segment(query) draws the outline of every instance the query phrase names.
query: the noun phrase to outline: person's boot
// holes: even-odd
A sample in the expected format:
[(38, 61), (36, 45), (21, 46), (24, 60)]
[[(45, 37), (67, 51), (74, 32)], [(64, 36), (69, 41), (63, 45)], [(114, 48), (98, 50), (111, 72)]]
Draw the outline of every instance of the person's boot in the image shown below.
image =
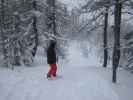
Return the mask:
[(48, 73), (47, 76), (48, 79), (51, 78), (51, 77)]
[(56, 76), (52, 75), (47, 74), (47, 79), (50, 80), (55, 79), (55, 77)]

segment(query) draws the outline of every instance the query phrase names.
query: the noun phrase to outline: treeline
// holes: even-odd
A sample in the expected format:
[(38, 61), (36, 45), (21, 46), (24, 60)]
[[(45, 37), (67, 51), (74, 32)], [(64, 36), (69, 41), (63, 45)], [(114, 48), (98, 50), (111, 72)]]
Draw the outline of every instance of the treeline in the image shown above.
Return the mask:
[(107, 67), (109, 58), (112, 58), (112, 66), (113, 72), (112, 81), (115, 82), (116, 82), (116, 74), (118, 67), (125, 67), (131, 70), (132, 72), (133, 68), (133, 29), (131, 28), (132, 24), (131, 22), (133, 17), (132, 10), (133, 12), (133, 1), (131, 0), (93, 0), (88, 0), (85, 5), (81, 7), (80, 12), (81, 15), (86, 14), (88, 15), (87, 22), (85, 22), (80, 29), (79, 32), (84, 32), (84, 29), (88, 34), (88, 35), (93, 32), (99, 32), (95, 30), (102, 30), (102, 38), (103, 43), (100, 43), (103, 45), (101, 45), (103, 49), (103, 67)]
[[(27, 65), (29, 66), (34, 61), (34, 57), (36, 56), (37, 49), (39, 45), (43, 46), (46, 50), (49, 39), (55, 37), (60, 37), (60, 38), (66, 34), (70, 21), (70, 16), (65, 5), (57, 1), (53, 0), (0, 0), (0, 57), (1, 65), (9, 67), (14, 68), (14, 66)], [(58, 47), (60, 55), (64, 56), (64, 52), (63, 52), (59, 49), (63, 44), (64, 42), (65, 41), (57, 39), (58, 45)], [(54, 33), (53, 31), (54, 28)], [(63, 41), (63, 42), (59, 42), (62, 41)]]

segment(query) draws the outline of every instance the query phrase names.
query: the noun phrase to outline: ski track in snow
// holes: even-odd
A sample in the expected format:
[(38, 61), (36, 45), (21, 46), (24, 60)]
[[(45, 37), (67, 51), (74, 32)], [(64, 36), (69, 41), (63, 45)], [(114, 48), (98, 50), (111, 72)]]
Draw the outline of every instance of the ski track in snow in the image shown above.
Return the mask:
[[(3, 68), (1, 68), (0, 73), (0, 100), (125, 100), (125, 98), (130, 98), (126, 100), (132, 100), (133, 97), (130, 91), (128, 93), (128, 89), (130, 89), (125, 85), (127, 84), (132, 87), (132, 83), (129, 81), (124, 82), (127, 78), (127, 77), (133, 80), (133, 78), (126, 72), (120, 69), (120, 73), (119, 78), (120, 76), (122, 77), (118, 80), (122, 83), (114, 84), (111, 81), (111, 69), (106, 69), (99, 67), (85, 66), (81, 64), (76, 64), (81, 62), (79, 61), (74, 60), (76, 65), (68, 63), (60, 63), (59, 61), (58, 68), (58, 74), (62, 76), (61, 78), (53, 80), (47, 80), (46, 78), (47, 68), (48, 68), (45, 62), (46, 59), (43, 58), (43, 54), (39, 54), (35, 61), (36, 61), (36, 67), (23, 67), (17, 68), (13, 71), (9, 69)], [(126, 91), (127, 93), (123, 92)]]

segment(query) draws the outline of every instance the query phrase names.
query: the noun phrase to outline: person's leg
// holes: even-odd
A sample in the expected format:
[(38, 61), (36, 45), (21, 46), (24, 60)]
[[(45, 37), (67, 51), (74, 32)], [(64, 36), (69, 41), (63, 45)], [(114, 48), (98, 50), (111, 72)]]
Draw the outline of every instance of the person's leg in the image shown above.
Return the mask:
[(56, 77), (57, 67), (57, 65), (55, 63), (53, 66), (53, 76)]
[(48, 71), (47, 78), (50, 78), (52, 75), (52, 71), (53, 69), (51, 64), (50, 63)]

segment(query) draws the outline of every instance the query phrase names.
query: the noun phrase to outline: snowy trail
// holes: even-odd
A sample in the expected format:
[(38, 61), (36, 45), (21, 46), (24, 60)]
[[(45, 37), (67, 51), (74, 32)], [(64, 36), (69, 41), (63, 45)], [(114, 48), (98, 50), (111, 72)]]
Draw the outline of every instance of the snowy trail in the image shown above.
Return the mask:
[[(39, 67), (37, 68), (28, 70), (23, 72), (10, 72), (11, 75), (15, 73), (16, 73), (16, 75), (12, 77), (5, 77), (4, 82), (0, 81), (0, 88), (4, 88), (8, 87), (10, 89), (2, 89), (1, 93), (4, 92), (4, 95), (1, 95), (2, 100), (42, 100), (46, 98), (47, 98), (47, 100), (71, 100), (97, 100), (100, 98), (103, 100), (118, 100), (118, 98), (117, 96), (111, 88), (109, 87), (108, 82), (107, 82), (101, 77), (97, 74), (91, 70), (81, 70), (80, 66), (79, 69), (74, 70), (76, 69), (74, 67), (70, 68), (70, 67), (65, 68), (62, 72), (63, 77), (60, 79), (55, 80), (51, 81), (47, 80), (43, 75), (46, 70), (44, 67)], [(18, 77), (18, 74), (22, 74), (20, 75)], [(9, 80), (10, 78), (10, 82)]]
[[(61, 79), (53, 80), (47, 80), (44, 75), (46, 74), (47, 70), (47, 68), (45, 67), (40, 67), (42, 66), (35, 68), (27, 68), (20, 72), (16, 70), (17, 71), (9, 71), (10, 75), (11, 76), (7, 76), (5, 75), (6, 73), (1, 76), (0, 74), (0, 93), (4, 95), (0, 95), (1, 100), (44, 100), (42, 99), (51, 100), (97, 100), (101, 99), (99, 100), (126, 100), (120, 98), (116, 90), (112, 87), (113, 85), (110, 80), (111, 79), (106, 80), (106, 79), (107, 78), (102, 76), (104, 69), (100, 68), (92, 67), (78, 67), (76, 70), (75, 67), (66, 67), (58, 73), (63, 76), (62, 77)], [(1, 80), (3, 80), (2, 77), (4, 77), (4, 81)], [(129, 99), (127, 100), (131, 100), (133, 99)], [(106, 71), (109, 72), (110, 70)]]
[[(133, 80), (133, 79), (132, 75), (127, 72), (123, 70), (119, 70), (119, 83), (115, 85), (111, 82), (111, 69), (105, 69), (101, 67), (85, 66), (84, 63), (78, 65), (76, 62), (76, 65), (74, 64), (60, 62), (58, 66), (58, 74), (62, 76), (62, 78), (54, 80), (48, 80), (46, 79), (47, 69), (46, 59), (44, 59), (43, 54), (38, 54), (38, 56), (35, 61), (34, 67), (21, 67), (17, 68), (13, 71), (9, 69), (4, 68), (0, 68), (0, 100), (132, 100), (133, 96), (132, 95), (133, 90), (131, 89), (133, 81), (130, 80)], [(74, 61), (80, 63), (80, 61), (74, 59)]]

